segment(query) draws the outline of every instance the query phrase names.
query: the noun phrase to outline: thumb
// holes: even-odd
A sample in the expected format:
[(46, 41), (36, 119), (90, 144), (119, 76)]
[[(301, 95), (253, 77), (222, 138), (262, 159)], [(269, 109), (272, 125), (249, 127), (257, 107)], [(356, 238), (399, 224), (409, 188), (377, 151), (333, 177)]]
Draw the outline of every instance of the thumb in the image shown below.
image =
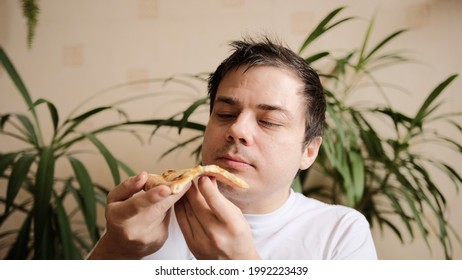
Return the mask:
[(143, 171), (137, 175), (129, 178), (124, 181), (110, 192), (107, 197), (107, 202), (109, 203), (119, 201), (123, 201), (131, 197), (142, 189), (147, 180), (148, 176), (147, 172)]

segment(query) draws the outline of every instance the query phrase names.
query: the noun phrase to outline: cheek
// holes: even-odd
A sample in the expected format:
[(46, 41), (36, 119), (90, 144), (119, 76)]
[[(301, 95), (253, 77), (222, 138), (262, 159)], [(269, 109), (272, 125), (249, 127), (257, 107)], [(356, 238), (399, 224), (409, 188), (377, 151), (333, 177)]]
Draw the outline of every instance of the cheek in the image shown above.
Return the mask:
[(260, 143), (258, 146), (260, 147), (262, 156), (268, 159), (264, 162), (266, 162), (269, 169), (275, 169), (289, 170), (293, 169), (298, 170), (301, 162), (303, 153), (302, 148), (302, 142), (293, 141), (295, 137), (285, 137), (283, 138), (271, 139), (271, 138), (263, 140), (259, 139)]
[(218, 129), (211, 129), (207, 128), (204, 134), (204, 136), (202, 146), (202, 153), (201, 151), (202, 156), (202, 160), (204, 164), (207, 164), (210, 160), (210, 158), (212, 155), (214, 147), (216, 147), (219, 143)]

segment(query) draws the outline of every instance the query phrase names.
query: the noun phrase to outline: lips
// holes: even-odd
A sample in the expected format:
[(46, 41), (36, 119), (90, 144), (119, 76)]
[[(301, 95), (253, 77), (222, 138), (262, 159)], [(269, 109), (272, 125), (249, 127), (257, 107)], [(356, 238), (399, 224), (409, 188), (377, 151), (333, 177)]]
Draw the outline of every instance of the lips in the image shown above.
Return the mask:
[(254, 166), (246, 159), (238, 155), (226, 154), (221, 156), (217, 157), (217, 160), (223, 168), (227, 168), (237, 170), (252, 167)]

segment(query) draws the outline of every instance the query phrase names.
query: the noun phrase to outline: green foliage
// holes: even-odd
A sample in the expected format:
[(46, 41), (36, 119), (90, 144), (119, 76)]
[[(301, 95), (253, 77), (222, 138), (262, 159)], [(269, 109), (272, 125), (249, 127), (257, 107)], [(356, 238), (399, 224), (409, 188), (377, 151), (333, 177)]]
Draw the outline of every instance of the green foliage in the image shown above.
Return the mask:
[[(93, 183), (86, 168), (73, 154), (72, 147), (79, 142), (87, 138), (91, 137), (100, 150), (104, 147), (97, 139), (94, 132), (89, 133), (87, 137), (82, 137), (77, 127), (85, 120), (102, 111), (91, 111), (77, 118), (68, 118), (61, 122), (58, 111), (54, 104), (44, 99), (38, 99), (34, 102), (22, 80), (3, 49), (0, 47), (0, 60), (20, 93), (29, 109), (27, 114), (9, 113), (1, 113), (0, 135), (13, 138), (21, 142), (26, 147), (15, 151), (0, 154), (0, 177), (8, 179), (6, 198), (1, 198), (5, 206), (0, 218), (0, 226), (4, 224), (9, 218), (16, 219), (22, 214), (27, 215), (20, 228), (0, 233), (2, 238), (1, 249), (10, 248), (6, 258), (13, 259), (43, 259), (82, 258), (83, 254), (94, 245), (99, 236), (100, 229), (96, 223), (96, 195)], [(46, 143), (42, 134), (41, 123), (38, 117), (37, 111), (42, 104), (46, 104), (50, 115), (50, 119), (54, 131), (50, 142)], [(72, 165), (74, 172), (74, 176), (67, 178), (61, 178), (54, 172), (59, 159), (67, 159)], [(79, 212), (83, 213), (86, 230), (79, 226), (73, 227), (73, 217)], [(64, 201), (72, 197), (78, 202), (76, 209), (67, 210), (64, 206)], [(118, 164), (111, 153), (103, 154), (111, 167)], [(114, 183), (119, 183), (119, 170), (113, 167), (112, 172), (115, 179)], [(106, 191), (102, 188), (98, 188), (101, 195), (106, 195)], [(107, 106), (106, 110), (114, 109)]]
[[(121, 182), (121, 170), (129, 176), (135, 175), (131, 168), (117, 158), (100, 139), (101, 134), (110, 132), (127, 133), (141, 139), (136, 130), (125, 129), (129, 125), (154, 127), (167, 122), (155, 119), (129, 120), (128, 114), (116, 105), (108, 105), (88, 109), (75, 117), (77, 110), (84, 110), (84, 106), (88, 101), (105, 92), (98, 94), (83, 102), (66, 118), (61, 118), (58, 108), (51, 102), (42, 98), (34, 100), (4, 50), (0, 46), (0, 61), (16, 87), (28, 109), (26, 113), (0, 113), (0, 135), (3, 139), (11, 138), (24, 147), (17, 150), (0, 153), (0, 178), (7, 180), (5, 196), (0, 198), (0, 204), (3, 204), (3, 213), (0, 213), (0, 251), (7, 250), (6, 259), (80, 259), (85, 256), (98, 240), (102, 229), (97, 223), (97, 205), (105, 206), (108, 188), (98, 185), (91, 177), (88, 167), (80, 157), (86, 154), (99, 154), (104, 160), (115, 185)], [(114, 122), (86, 131), (82, 124), (109, 112), (116, 112), (118, 116)], [(46, 109), (49, 114), (49, 121), (53, 130), (49, 141), (44, 138), (41, 126), (44, 120), (38, 118), (38, 109)], [(59, 175), (55, 167), (66, 162), (71, 166), (73, 175)], [(6, 229), (2, 226), (10, 219), (23, 222), (18, 228)], [(78, 145), (84, 141), (93, 144), (95, 150), (81, 150)], [(135, 96), (116, 102), (120, 104), (153, 95)], [(199, 124), (190, 123), (182, 125), (186, 128), (204, 128)], [(165, 84), (165, 78), (160, 81)], [(180, 124), (173, 121), (172, 124)]]
[[(460, 126), (457, 122), (462, 113), (442, 114), (438, 110), (443, 103), (439, 97), (458, 75), (451, 75), (430, 92), (415, 114), (409, 114), (397, 111), (388, 101), (385, 83), (376, 79), (374, 73), (378, 70), (405, 62), (410, 61), (398, 51), (386, 51), (388, 45), (407, 30), (399, 30), (390, 34), (376, 44), (371, 46), (370, 37), (375, 23), (373, 18), (367, 26), (367, 31), (359, 48), (347, 51), (339, 56), (330, 51), (325, 51), (323, 58), (333, 62), (333, 67), (329, 71), (318, 70), (325, 79), (323, 83), (328, 99), (326, 135), (316, 167), (329, 177), (329, 183), (320, 182), (315, 186), (308, 186), (303, 191), (305, 195), (319, 195), (329, 202), (345, 204), (358, 210), (365, 214), (372, 226), (377, 224), (382, 228), (386, 226), (392, 229), (403, 243), (403, 230), (414, 239), (416, 230), (424, 239), (429, 247), (428, 238), (431, 233), (437, 235), (447, 258), (451, 258), (454, 239), (460, 240), (446, 220), (446, 199), (439, 189), (431, 174), (438, 170), (449, 178), (457, 191), (462, 183), (462, 178), (455, 168), (445, 163), (443, 159), (429, 157), (419, 152), (418, 145), (433, 143), (441, 147), (452, 149), (459, 155), (461, 151), (461, 144), (443, 135), (441, 131), (431, 128), (436, 122), (440, 125), (447, 124), (461, 133)], [(343, 8), (340, 8), (329, 15), (308, 37), (311, 40), (300, 49), (300, 55), (306, 53), (311, 43), (331, 27), (352, 19), (346, 18), (330, 23)], [(351, 101), (358, 89), (368, 83), (374, 85), (367, 94), (381, 94), (386, 102), (385, 106), (370, 101), (366, 104), (356, 105)], [(390, 134), (375, 130), (373, 122), (375, 118), (392, 128)], [(309, 55), (307, 59), (314, 65), (318, 65)]]
[(35, 36), (35, 31), (37, 26), (38, 18), (38, 17), (40, 10), (35, 0), (22, 0), (22, 8), (23, 14), (27, 21), (27, 27), (28, 29), (27, 34), (27, 38), (28, 46), (31, 47)]

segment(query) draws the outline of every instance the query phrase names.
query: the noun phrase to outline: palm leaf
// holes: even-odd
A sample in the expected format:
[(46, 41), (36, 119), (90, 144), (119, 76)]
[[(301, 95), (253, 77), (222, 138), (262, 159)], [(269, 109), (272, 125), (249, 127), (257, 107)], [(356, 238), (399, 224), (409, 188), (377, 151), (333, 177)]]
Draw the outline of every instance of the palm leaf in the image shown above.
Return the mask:
[(129, 177), (137, 175), (136, 174), (136, 172), (128, 166), (128, 165), (123, 162), (119, 160), (117, 160), (118, 164), (118, 165)]
[(352, 185), (354, 192), (354, 205), (356, 205), (360, 200), (363, 196), (365, 188), (365, 168), (363, 159), (361, 155), (361, 154), (351, 151), (349, 154), (349, 158), (351, 165), (351, 171)]
[(358, 61), (356, 65), (355, 66), (356, 71), (357, 71), (364, 67), (362, 67), (365, 61), (367, 61), (367, 56), (364, 55), (366, 51), (367, 46), (369, 41), (370, 36), (372, 32), (374, 24), (375, 24), (375, 17), (372, 17), (372, 18), (369, 22), (365, 36), (362, 42), (362, 45), (359, 52)]
[(207, 96), (196, 101), (183, 112), (183, 117), (180, 122), (178, 129), (178, 133), (180, 134), (182, 130), (188, 122), (188, 120), (191, 115), (191, 114), (195, 112), (197, 108), (208, 103), (209, 98)]
[[(3, 65), (8, 74), (11, 78), (13, 82), (16, 86), (24, 100), (25, 101), (28, 108), (33, 108), (33, 102), (28, 91), (26, 87), (15, 68), (9, 59), (7, 55), (1, 46), (0, 47), (0, 61)], [(35, 110), (32, 110), (32, 115), (33, 113), (35, 117)]]
[(74, 132), (76, 127), (84, 121), (94, 115), (107, 110), (112, 109), (112, 107), (108, 106), (104, 106), (96, 108), (95, 108), (88, 111), (74, 118), (66, 120), (63, 125), (70, 124), (70, 126), (65, 129), (63, 133), (57, 138), (58, 143), (59, 142), (70, 133)]
[(326, 52), (324, 51), (310, 56), (306, 58), (305, 57), (305, 61), (309, 64), (311, 64), (316, 61), (320, 59), (330, 55), (330, 52)]
[(120, 173), (118, 169), (118, 162), (112, 154), (101, 141), (98, 140), (94, 135), (90, 134), (84, 134), (84, 136), (92, 142), (103, 156), (111, 172), (114, 182), (115, 186), (116, 185), (120, 184)]
[(384, 218), (379, 215), (378, 217), (379, 219), (379, 223), (383, 223), (385, 224), (394, 232), (401, 242), (402, 243), (404, 243), (404, 240), (400, 231), (397, 226), (396, 226), (389, 220)]
[(353, 17), (351, 17), (345, 18), (334, 23), (329, 26), (327, 26), (330, 21), (340, 12), (346, 7), (340, 7), (328, 14), (308, 36), (305, 40), (300, 48), (298, 53), (300, 53), (304, 51), (308, 45), (314, 41), (316, 39), (329, 30), (338, 25), (349, 20), (353, 19)]
[[(0, 62), (3, 64), (4, 68), (10, 77), (23, 98), (26, 103), (27, 108), (33, 108), (33, 103), (29, 93), (26, 87), (15, 68), (11, 62), (7, 55), (0, 45)], [(40, 125), (35, 109), (31, 109), (31, 112), (35, 121), (36, 134), (39, 135), (39, 144), (42, 144), (41, 132)]]
[(59, 117), (58, 112), (54, 104), (46, 100), (46, 99), (41, 98), (34, 102), (33, 107), (35, 107), (41, 104), (45, 103), (47, 106), (49, 110), (52, 121), (54, 132), (55, 135), (59, 121)]
[(165, 152), (159, 157), (162, 158), (166, 156), (176, 150), (182, 148), (195, 141), (203, 137), (203, 135), (199, 135), (197, 136), (191, 137), (191, 138), (183, 142), (179, 143)]
[(80, 191), (82, 195), (82, 200), (83, 204), (82, 211), (84, 215), (86, 224), (92, 240), (94, 244), (99, 238), (96, 227), (96, 208), (95, 193), (93, 188), (93, 184), (90, 176), (87, 170), (81, 161), (73, 157), (69, 156), (69, 159), (75, 175), (80, 187)]
[(27, 116), (21, 114), (17, 114), (16, 116), (21, 123), (24, 129), (23, 132), (27, 138), (29, 143), (35, 146), (39, 147), (40, 145), (40, 141), (36, 133), (36, 132), (35, 128), (33, 124)]
[(80, 253), (75, 245), (73, 241), (73, 235), (69, 219), (62, 203), (59, 197), (54, 192), (54, 200), (56, 204), (56, 216), (61, 246), (63, 247), (63, 257), (68, 260), (73, 259), (81, 259), (82, 257)]
[(10, 152), (12, 153), (0, 154), (0, 177), (3, 177), (7, 168), (13, 164), (17, 155), (20, 154), (17, 152)]
[[(369, 59), (377, 52), (392, 40), (396, 37), (403, 33), (407, 31), (406, 29), (402, 29), (395, 32), (394, 32), (385, 38), (380, 42), (364, 57), (363, 61), (365, 61)], [(385, 56), (380, 57), (379, 61), (383, 61), (386, 58), (398, 58), (405, 61), (408, 60), (404, 58), (399, 56), (393, 55), (387, 55)]]
[(35, 236), (34, 249), (36, 258), (43, 259), (47, 259), (50, 253), (49, 249), (52, 245), (46, 235), (46, 231), (49, 230), (50, 222), (50, 211), (49, 207), (54, 181), (54, 173), (55, 159), (53, 156), (53, 149), (49, 147), (45, 147), (41, 152), (39, 161), (34, 189), (34, 207), (33, 211), (34, 215), (34, 238)]
[(31, 166), (34, 161), (36, 156), (33, 154), (25, 154), (20, 156), (18, 160), (14, 163), (12, 167), (12, 171), (8, 181), (6, 200), (5, 210), (4, 214), (7, 215), (11, 206), (12, 206), (21, 187), (27, 176)]
[(15, 260), (21, 260), (28, 259), (30, 251), (29, 245), (32, 220), (32, 212), (29, 212), (28, 215), (23, 223), (19, 232), (13, 245), (10, 249), (7, 255), (6, 259)]
[(459, 75), (455, 74), (449, 77), (438, 85), (427, 97), (421, 106), (413, 119), (412, 124), (411, 122), (411, 127), (415, 127), (416, 126), (420, 127), (424, 118), (427, 114), (428, 109), (430, 106), (435, 100), (443, 91), (443, 90)]

